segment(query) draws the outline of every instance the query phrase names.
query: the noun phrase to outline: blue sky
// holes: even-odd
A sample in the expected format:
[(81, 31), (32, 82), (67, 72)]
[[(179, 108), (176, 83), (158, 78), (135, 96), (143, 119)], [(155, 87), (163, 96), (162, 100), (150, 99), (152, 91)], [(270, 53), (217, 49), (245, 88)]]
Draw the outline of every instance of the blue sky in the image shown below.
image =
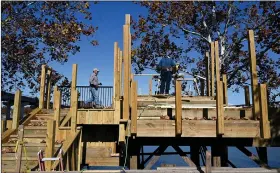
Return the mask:
[[(75, 55), (70, 56), (68, 62), (63, 65), (53, 62), (49, 65), (71, 80), (71, 70), (74, 63), (78, 64), (78, 68), (77, 85), (88, 85), (88, 79), (94, 67), (100, 69), (99, 78), (100, 82), (104, 85), (109, 86), (113, 86), (113, 64), (114, 46), (114, 42), (118, 42), (121, 49), (123, 45), (122, 38), (123, 40), (123, 27), (125, 20), (125, 14), (130, 14), (133, 18), (137, 18), (140, 15), (147, 14), (147, 9), (140, 6), (131, 2), (100, 2), (97, 4), (91, 5), (90, 10), (92, 12), (93, 20), (91, 21), (94, 26), (98, 26), (98, 29), (94, 37), (97, 41), (98, 39), (99, 45), (94, 47), (90, 44), (91, 38), (83, 37), (81, 41), (78, 43), (81, 48), (79, 52)], [(240, 90), (240, 93), (235, 93), (230, 89), (228, 90), (229, 104), (244, 104), (244, 97), (243, 90)], [(141, 92), (141, 94), (148, 94), (148, 85), (149, 77), (135, 77), (136, 80), (138, 80), (138, 92)], [(149, 70), (143, 73), (155, 73)], [(194, 54), (189, 55), (195, 57), (198, 55)]]

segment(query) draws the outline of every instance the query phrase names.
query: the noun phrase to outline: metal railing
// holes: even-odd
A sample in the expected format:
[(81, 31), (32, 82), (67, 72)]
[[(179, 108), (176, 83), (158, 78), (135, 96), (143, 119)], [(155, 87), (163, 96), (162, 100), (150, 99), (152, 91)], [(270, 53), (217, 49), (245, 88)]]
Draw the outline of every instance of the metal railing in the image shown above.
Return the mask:
[[(102, 106), (107, 107), (111, 107), (113, 102), (113, 87), (111, 86), (99, 86), (97, 94), (98, 99)], [(76, 86), (76, 88), (78, 92), (78, 99), (79, 103), (78, 104), (78, 108), (83, 108), (86, 106), (85, 102), (91, 98), (90, 86)], [(71, 87), (69, 86), (59, 86), (58, 88), (61, 92), (61, 106), (64, 107), (70, 107), (70, 103)]]

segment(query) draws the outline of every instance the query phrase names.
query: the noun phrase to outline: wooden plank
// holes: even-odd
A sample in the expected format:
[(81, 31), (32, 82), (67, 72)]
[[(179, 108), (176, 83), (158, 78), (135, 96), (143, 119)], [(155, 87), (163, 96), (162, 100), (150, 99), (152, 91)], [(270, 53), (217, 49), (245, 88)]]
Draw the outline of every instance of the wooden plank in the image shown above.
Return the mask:
[(72, 117), (72, 113), (71, 108), (70, 110), (67, 114), (67, 115), (63, 120), (60, 126), (60, 127), (64, 127), (71, 118)]
[(77, 115), (78, 99), (78, 93), (76, 89), (72, 92), (73, 96), (73, 101), (71, 107), (71, 132), (74, 134), (76, 132), (77, 124)]
[(82, 129), (81, 132), (79, 136), (78, 152), (78, 170), (79, 172), (81, 168), (82, 158), (83, 153), (82, 152)]
[(251, 159), (257, 164), (261, 167), (266, 168), (270, 168), (267, 164), (260, 160), (259, 157), (258, 157), (251, 152), (247, 149), (244, 147), (237, 146), (237, 150), (238, 149)]
[(136, 135), (137, 135), (137, 82), (135, 81), (132, 82), (131, 91), (132, 100), (131, 115), (131, 134)]
[(209, 56), (209, 52), (206, 52), (205, 57), (206, 66), (205, 70), (207, 71), (205, 71), (206, 77), (206, 82), (207, 92), (207, 96), (210, 96), (210, 92), (211, 86), (210, 78), (209, 74), (210, 76), (210, 70), (209, 72), (210, 68), (210, 63)]
[(152, 89), (153, 85), (153, 80), (151, 78), (149, 81), (149, 95), (153, 95)]
[(228, 105), (228, 93), (227, 90), (228, 92), (227, 82), (227, 78), (226, 74), (224, 74), (222, 75), (223, 87), (223, 103), (226, 105)]
[(11, 135), (15, 133), (17, 130), (18, 129), (9, 129), (5, 131), (2, 135), (1, 142), (4, 143), (8, 142), (9, 139)]
[(129, 45), (128, 40), (129, 42), (128, 34), (129, 36), (129, 27), (128, 25), (124, 25), (123, 28), (123, 41), (124, 45), (123, 46), (124, 70), (124, 87), (123, 106), (123, 115), (122, 119), (129, 119), (129, 88), (130, 84), (129, 82), (130, 78), (129, 65)]
[(214, 67), (215, 67), (214, 61), (215, 57), (215, 47), (214, 42), (211, 42), (210, 46), (211, 48), (211, 70), (210, 68), (211, 72), (211, 96), (214, 96), (215, 86), (214, 82), (215, 80), (215, 75), (214, 77), (215, 71)]
[(42, 65), (41, 75), (40, 88), (40, 93), (39, 104), (39, 108), (44, 108), (44, 101), (45, 91), (45, 87), (46, 71), (46, 65)]
[(152, 168), (152, 167), (159, 159), (161, 155), (166, 149), (168, 147), (164, 146), (159, 146), (159, 148), (157, 152), (155, 154), (151, 159), (144, 169), (144, 170), (148, 170)]
[[(137, 137), (175, 137), (175, 120), (137, 120)], [(260, 136), (259, 131), (259, 121), (243, 120), (225, 120), (225, 128), (224, 137), (245, 138), (254, 138)], [(216, 137), (216, 122), (212, 120), (182, 120), (182, 133), (181, 137)]]
[(245, 86), (244, 89), (245, 100), (245, 104), (246, 106), (250, 106), (250, 97), (249, 86)]
[[(48, 120), (47, 125), (47, 132), (46, 145), (46, 149), (45, 153), (47, 158), (52, 158), (54, 154), (55, 135), (56, 122), (53, 120)], [(48, 161), (46, 163), (46, 170), (49, 171), (51, 170), (51, 163), (52, 162)]]
[(123, 63), (123, 53), (120, 49), (119, 51), (119, 59), (120, 63), (119, 61), (120, 65), (120, 96), (123, 96), (123, 85), (124, 79), (123, 81), (124, 75), (123, 77), (124, 72)]
[(117, 157), (103, 157), (105, 158), (99, 157), (90, 157), (92, 158), (88, 158), (86, 161), (86, 165), (87, 164), (90, 166), (119, 166), (119, 158)]
[(72, 67), (72, 75), (71, 90), (71, 97), (70, 106), (72, 106), (73, 102), (73, 98), (74, 100), (73, 96), (75, 97), (74, 93), (76, 89), (77, 81), (77, 64), (73, 64)]
[(211, 173), (211, 166), (212, 168), (211, 159), (211, 153), (208, 151), (206, 151), (206, 163), (205, 172), (207, 173)]
[(259, 84), (260, 102), (261, 103), (260, 106), (261, 115), (260, 120), (260, 127), (261, 137), (265, 139), (269, 139), (271, 138), (270, 129), (270, 124), (268, 118), (268, 108), (267, 101), (268, 103), (267, 92), (267, 85), (265, 84)]
[(52, 71), (53, 70), (49, 69), (47, 71), (47, 92), (46, 105), (46, 109), (50, 109), (50, 105), (51, 91), (51, 79)]
[(250, 63), (251, 81), (252, 98), (253, 108), (253, 115), (255, 120), (258, 120), (256, 119), (260, 118), (260, 104), (259, 100), (258, 83), (257, 71), (256, 60), (255, 44), (254, 39), (254, 34), (253, 30), (249, 30), (248, 33), (248, 43), (249, 51)]
[(175, 128), (176, 132), (175, 134), (179, 136), (182, 134), (182, 109), (181, 92), (182, 92), (181, 83), (180, 81), (176, 80), (175, 93), (176, 93), (175, 97), (176, 95), (176, 99), (175, 101), (176, 105), (175, 122)]
[(16, 153), (17, 153), (16, 156), (17, 154), (16, 161), (16, 170), (14, 171), (19, 172), (20, 172), (21, 168), (21, 162), (22, 154), (23, 140), (24, 132), (23, 125), (20, 125), (18, 129), (18, 147)]
[(21, 95), (23, 93), (19, 90), (17, 90), (14, 97), (14, 102), (13, 117), (13, 122), (12, 127), (13, 129), (17, 129), (19, 125), (19, 123), (21, 112), (20, 113), (21, 109)]

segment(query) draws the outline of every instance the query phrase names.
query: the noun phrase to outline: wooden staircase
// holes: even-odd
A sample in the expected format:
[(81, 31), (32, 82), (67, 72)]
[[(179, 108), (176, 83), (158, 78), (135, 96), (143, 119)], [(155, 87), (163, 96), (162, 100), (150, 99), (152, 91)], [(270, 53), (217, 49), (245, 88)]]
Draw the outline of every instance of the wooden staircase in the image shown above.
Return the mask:
[[(28, 121), (24, 121), (23, 134), (23, 142), (24, 144), (22, 148), (21, 167), (21, 171), (34, 170), (38, 170), (38, 166), (37, 153), (41, 149), (44, 153), (46, 149), (47, 125), (47, 120), (54, 119), (54, 110), (41, 109), (38, 113), (34, 114)], [(8, 140), (2, 144), (2, 163), (1, 168), (2, 166), (1, 172), (16, 172), (16, 155), (15, 151), (19, 136), (17, 129), (15, 132), (10, 135)], [(59, 141), (55, 141), (54, 152), (56, 156), (56, 154), (62, 146), (62, 143)], [(67, 114), (70, 109), (61, 109), (60, 120), (62, 121)]]

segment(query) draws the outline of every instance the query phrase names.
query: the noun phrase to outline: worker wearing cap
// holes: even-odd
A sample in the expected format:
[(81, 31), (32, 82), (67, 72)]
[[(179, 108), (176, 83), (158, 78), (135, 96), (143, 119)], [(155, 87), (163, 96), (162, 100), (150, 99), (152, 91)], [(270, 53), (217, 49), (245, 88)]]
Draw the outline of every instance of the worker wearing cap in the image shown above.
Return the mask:
[(158, 69), (160, 70), (161, 81), (160, 90), (160, 94), (169, 94), (171, 80), (172, 78), (172, 71), (173, 69), (176, 65), (173, 59), (172, 59), (168, 56), (164, 56), (160, 61), (158, 65)]
[(94, 68), (89, 80), (90, 88), (91, 97), (90, 99), (86, 101), (86, 105), (89, 105), (90, 101), (91, 102), (94, 104), (91, 106), (96, 107), (101, 107), (101, 104), (99, 100), (98, 99), (97, 93), (98, 91), (98, 86), (103, 84), (99, 83), (98, 79), (98, 75), (99, 71), (97, 68)]

